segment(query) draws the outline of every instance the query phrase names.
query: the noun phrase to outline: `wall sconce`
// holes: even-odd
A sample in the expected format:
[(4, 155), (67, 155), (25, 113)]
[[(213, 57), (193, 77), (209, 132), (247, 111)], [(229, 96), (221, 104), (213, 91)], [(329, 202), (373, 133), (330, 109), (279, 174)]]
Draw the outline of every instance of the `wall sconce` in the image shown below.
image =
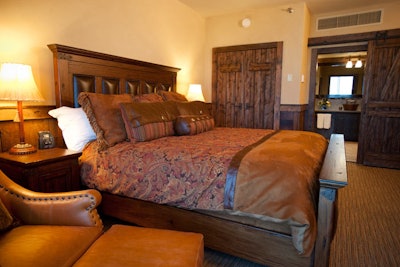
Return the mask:
[(186, 97), (188, 101), (200, 101), (205, 102), (204, 95), (203, 97), (202, 89), (200, 84), (190, 84), (189, 87), (188, 91), (186, 95)]
[(11, 101), (17, 101), (17, 117), (13, 120), (19, 123), (19, 131), (20, 143), (12, 147), (9, 152), (11, 154), (27, 154), (36, 152), (36, 149), (33, 145), (25, 143), (24, 120), (23, 116), (22, 101), (44, 101), (44, 100), (37, 87), (33, 77), (31, 66), (27, 65), (11, 63), (2, 63), (0, 71), (0, 100)]

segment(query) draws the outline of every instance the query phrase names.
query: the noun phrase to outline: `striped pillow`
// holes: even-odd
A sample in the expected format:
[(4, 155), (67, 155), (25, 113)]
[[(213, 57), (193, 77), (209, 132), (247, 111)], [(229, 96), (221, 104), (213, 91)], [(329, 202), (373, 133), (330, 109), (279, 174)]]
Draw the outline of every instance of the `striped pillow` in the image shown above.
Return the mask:
[(172, 121), (168, 121), (166, 122), (159, 122), (151, 123), (139, 126), (140, 127), (132, 127), (131, 129), (131, 133), (134, 139), (135, 140), (140, 142), (147, 141), (163, 137), (174, 135), (174, 130), (173, 123)]
[(143, 142), (167, 136), (174, 135), (174, 125), (173, 123), (178, 114), (176, 106), (171, 100), (166, 102), (140, 103), (122, 103), (120, 106), (122, 115), (125, 125), (126, 131), (130, 140)]
[(178, 116), (175, 122), (175, 131), (177, 135), (194, 135), (211, 130), (214, 128), (214, 119), (209, 115), (180, 115), (182, 116)]

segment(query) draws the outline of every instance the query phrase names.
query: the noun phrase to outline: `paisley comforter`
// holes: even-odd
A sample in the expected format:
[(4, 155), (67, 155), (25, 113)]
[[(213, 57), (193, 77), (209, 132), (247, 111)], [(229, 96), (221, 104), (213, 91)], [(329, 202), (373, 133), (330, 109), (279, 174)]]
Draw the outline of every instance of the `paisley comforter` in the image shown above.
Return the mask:
[(289, 224), (292, 233), (293, 243), (300, 254), (309, 255), (312, 251), (316, 235), (316, 199), (318, 191), (318, 176), (327, 146), (327, 141), (321, 136), (315, 133), (299, 131), (277, 131), (261, 129), (217, 128), (210, 131), (191, 136), (170, 136), (146, 142), (129, 143), (125, 142), (118, 144), (102, 152), (97, 152), (97, 142), (92, 142), (86, 147), (81, 158), (81, 177), (86, 186), (110, 193), (188, 209), (217, 210), (230, 209), (259, 215), (272, 221)]

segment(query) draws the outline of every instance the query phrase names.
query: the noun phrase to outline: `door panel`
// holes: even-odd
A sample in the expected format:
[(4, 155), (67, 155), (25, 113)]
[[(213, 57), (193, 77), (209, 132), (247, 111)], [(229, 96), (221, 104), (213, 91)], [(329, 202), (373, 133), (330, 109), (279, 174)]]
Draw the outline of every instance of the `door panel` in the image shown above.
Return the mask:
[(282, 43), (270, 43), (266, 44), (248, 45), (241, 46), (218, 48), (213, 49), (213, 112), (217, 126), (228, 127), (267, 128), (275, 129), (279, 128), (280, 83), (281, 75)]
[(361, 120), (358, 156), (357, 162), (367, 165), (394, 168), (400, 168), (400, 65), (400, 38), (395, 39), (379, 40), (369, 42), (368, 53), (368, 61), (366, 67), (366, 76), (363, 102)]

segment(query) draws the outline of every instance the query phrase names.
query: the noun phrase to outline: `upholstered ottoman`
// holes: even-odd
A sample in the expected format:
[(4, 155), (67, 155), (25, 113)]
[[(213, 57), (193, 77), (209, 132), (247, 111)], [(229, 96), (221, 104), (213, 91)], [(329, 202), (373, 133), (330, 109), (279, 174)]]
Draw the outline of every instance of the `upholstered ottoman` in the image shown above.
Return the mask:
[(188, 266), (202, 266), (204, 251), (203, 235), (196, 233), (191, 233), (140, 227), (121, 225), (114, 225), (101, 236), (75, 264), (74, 266), (125, 266), (153, 266), (151, 267), (160, 266), (164, 267), (173, 266), (185, 267)]

